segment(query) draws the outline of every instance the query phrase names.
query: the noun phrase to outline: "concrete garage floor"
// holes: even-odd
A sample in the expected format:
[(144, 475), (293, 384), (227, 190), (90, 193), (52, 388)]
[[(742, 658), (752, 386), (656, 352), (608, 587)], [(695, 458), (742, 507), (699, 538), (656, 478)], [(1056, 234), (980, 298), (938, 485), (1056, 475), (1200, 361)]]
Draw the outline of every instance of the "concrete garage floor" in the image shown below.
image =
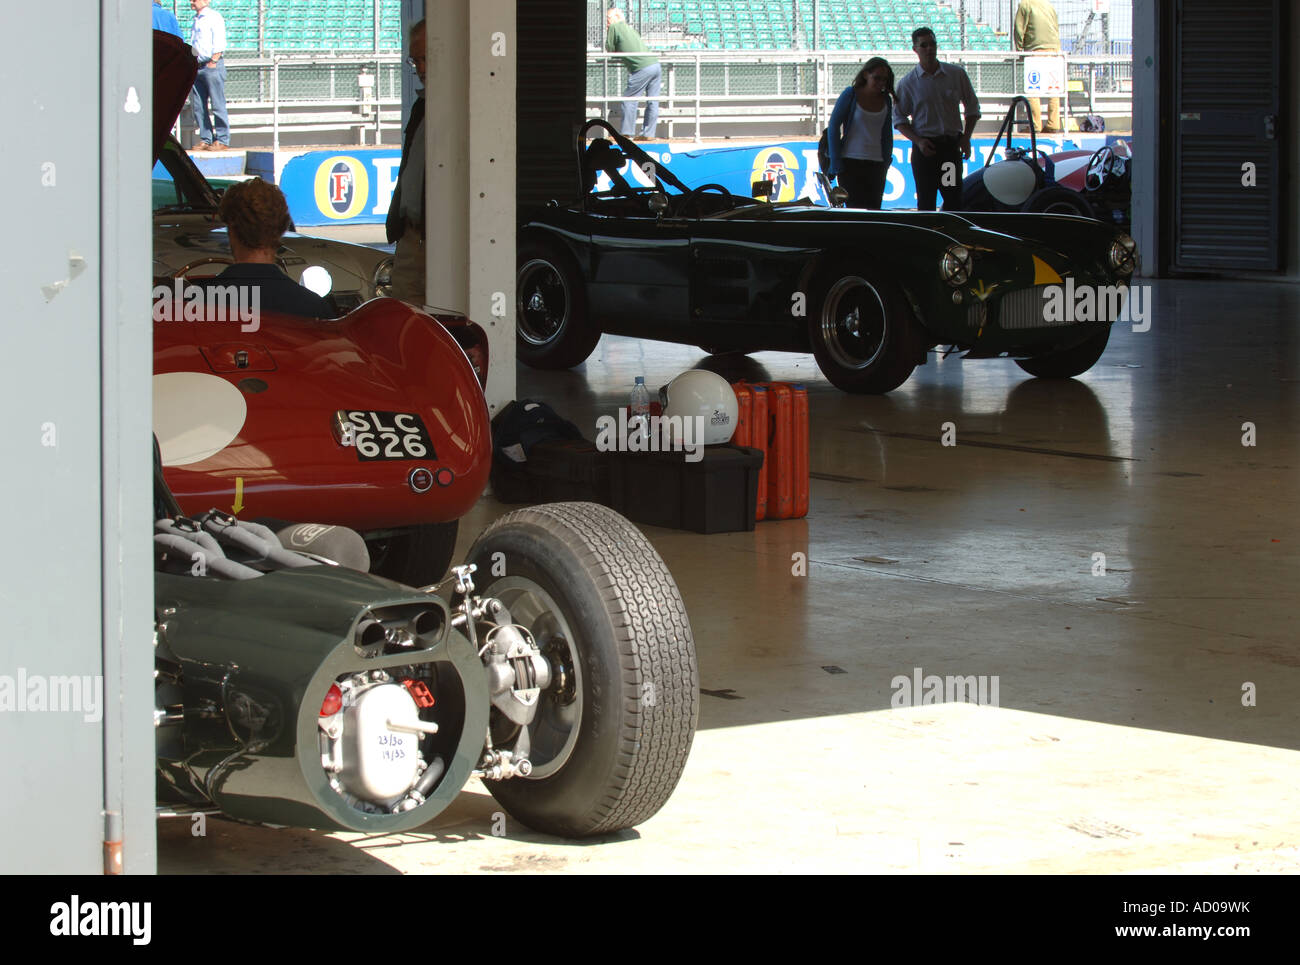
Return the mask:
[[(1009, 361), (932, 361), (885, 398), (844, 396), (819, 377), (811, 357), (772, 353), (710, 361), (727, 375), (808, 382), (813, 423), (812, 508), (807, 520), (760, 523), (755, 532), (709, 536), (646, 528), (681, 585), (696, 636), (702, 689), (700, 729), (681, 784), (661, 814), (637, 829), (596, 841), (572, 842), (537, 835), (507, 818), (503, 836), (494, 835), (495, 802), (477, 785), (419, 832), (386, 837), (255, 828), (211, 818), (206, 837), (193, 837), (187, 819), (159, 822), (159, 867), (164, 872), (679, 872), (800, 870), (866, 872), (1272, 872), (1300, 870), (1300, 648), (1296, 644), (1300, 366), (1300, 287), (1276, 284), (1153, 282), (1150, 332), (1117, 325), (1101, 363), (1076, 382), (1033, 381)], [(623, 403), (638, 373), (653, 387), (707, 358), (693, 349), (607, 336), (585, 368), (556, 374), (520, 370), (520, 397), (544, 397), (593, 436), (595, 418)], [(921, 673), (998, 677), (999, 707), (960, 703), (891, 707), (892, 679)], [(462, 551), (481, 527), (508, 508), (486, 497), (462, 526)], [(957, 446), (939, 444), (944, 422), (955, 423)], [(795, 553), (807, 553), (807, 576), (791, 575)], [(1255, 424), (1256, 446), (1242, 446), (1244, 422)], [(1255, 706), (1242, 706), (1245, 685), (1255, 689)], [(1105, 575), (1093, 574), (1097, 553), (1105, 553)]]

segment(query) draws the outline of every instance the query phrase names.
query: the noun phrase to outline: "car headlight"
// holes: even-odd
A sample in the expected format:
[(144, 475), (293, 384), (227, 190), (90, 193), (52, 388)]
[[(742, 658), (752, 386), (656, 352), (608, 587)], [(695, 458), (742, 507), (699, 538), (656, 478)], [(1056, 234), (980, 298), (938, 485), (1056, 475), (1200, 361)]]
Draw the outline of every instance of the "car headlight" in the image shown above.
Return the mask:
[(333, 279), (328, 269), (318, 265), (311, 265), (303, 271), (301, 277), (301, 284), (321, 297), (327, 296), (333, 288)]
[(970, 277), (972, 264), (972, 252), (963, 245), (953, 245), (944, 252), (941, 261), (941, 273), (947, 283), (954, 287), (959, 287), (966, 284)]
[(1128, 234), (1120, 234), (1113, 240), (1108, 253), (1108, 260), (1112, 269), (1123, 275), (1131, 275), (1136, 269), (1138, 256), (1136, 242)]
[(372, 278), (373, 288), (377, 297), (386, 297), (391, 295), (392, 275), (394, 260), (393, 256), (388, 256), (377, 265)]

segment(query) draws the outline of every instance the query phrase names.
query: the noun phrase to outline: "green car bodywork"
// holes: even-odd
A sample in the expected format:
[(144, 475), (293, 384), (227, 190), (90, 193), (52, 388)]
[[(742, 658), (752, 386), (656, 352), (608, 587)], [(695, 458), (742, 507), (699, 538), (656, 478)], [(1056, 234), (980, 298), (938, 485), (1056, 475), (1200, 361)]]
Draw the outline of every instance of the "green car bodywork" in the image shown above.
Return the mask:
[[(430, 820), (458, 795), (476, 766), (482, 750), (489, 705), (482, 665), (466, 636), (451, 627), (446, 602), (385, 579), (336, 566), (321, 565), (268, 573), (254, 580), (226, 581), (157, 572), (155, 585), (159, 678), (175, 677), (174, 706), (184, 708), (181, 726), (159, 730), (159, 799), (201, 806), (210, 801), (231, 817), (267, 823), (388, 833), (412, 828)], [(343, 675), (409, 668), (432, 681), (441, 723), (435, 750), (446, 762), (445, 772), (423, 805), (401, 814), (367, 813), (352, 806), (329, 785), (318, 745), (318, 722), (329, 687)], [(371, 655), (361, 643), (361, 629), (376, 616), (388, 622), (435, 609), (442, 616), (438, 633), (420, 639), (423, 646), (398, 653)]]
[[(975, 358), (1006, 356), (1031, 362), (1044, 375), (1074, 375), (1099, 357), (1136, 265), (1136, 247), (1123, 231), (1090, 219), (1062, 215), (946, 213), (827, 208), (807, 202), (771, 203), (732, 195), (715, 184), (689, 189), (636, 145), (599, 122), (588, 122), (579, 139), (599, 125), (605, 131), (581, 152), (583, 194), (568, 207), (554, 203), (524, 219), (519, 234), (517, 305), (519, 357), (537, 368), (565, 368), (583, 361), (604, 332), (701, 346), (710, 351), (812, 351), (828, 380), (851, 392), (885, 392), (902, 383), (931, 348), (948, 345)], [(1105, 312), (1055, 316), (1049, 308), (1057, 286), (1100, 293)], [(655, 178), (652, 188), (628, 182), (633, 167)]]

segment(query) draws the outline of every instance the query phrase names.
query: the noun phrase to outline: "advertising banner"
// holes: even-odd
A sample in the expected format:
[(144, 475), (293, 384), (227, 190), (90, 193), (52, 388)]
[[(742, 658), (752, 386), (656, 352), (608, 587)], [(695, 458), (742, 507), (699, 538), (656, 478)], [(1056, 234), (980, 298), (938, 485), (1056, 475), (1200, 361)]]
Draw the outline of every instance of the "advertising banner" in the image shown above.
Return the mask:
[(377, 224), (385, 221), (400, 165), (400, 147), (309, 152), (294, 157), (285, 164), (280, 177), (280, 187), (284, 191), (295, 225), (300, 227), (333, 224)]
[[(817, 176), (819, 170), (816, 140), (694, 150), (674, 153), (669, 144), (641, 144), (652, 159), (663, 165), (688, 186), (715, 183), (738, 195), (750, 196), (752, 182), (763, 179), (775, 182), (773, 201), (791, 201), (807, 197), (820, 204), (829, 202)], [(911, 169), (911, 142), (896, 135), (893, 151), (893, 163), (888, 174), (882, 204), (884, 208), (915, 208), (915, 186)], [(1073, 134), (1051, 137), (1038, 137), (1038, 149), (1047, 154), (1076, 150), (1092, 151), (1117, 139), (1103, 134)], [(964, 164), (963, 178), (983, 166), (994, 138), (974, 138), (972, 158)], [(621, 172), (632, 183), (647, 185), (651, 182), (641, 169), (629, 164)], [(609, 177), (602, 175), (597, 187), (602, 190), (609, 188)], [(1018, 136), (1014, 142), (1017, 147), (1028, 147), (1028, 138)], [(1001, 160), (1005, 150), (1005, 139), (993, 160)]]
[[(386, 217), (400, 165), (399, 147), (308, 152), (292, 158), (284, 165), (280, 181), (297, 227), (337, 224), (381, 224)], [(740, 196), (750, 196), (752, 182), (763, 179), (776, 183), (773, 200), (787, 202), (807, 197), (820, 204), (829, 203), (819, 181), (816, 140), (795, 140), (772, 143), (675, 151), (669, 143), (649, 143), (641, 145), (656, 163), (663, 165), (690, 187), (713, 182)], [(912, 146), (906, 139), (896, 137), (883, 200), (884, 208), (915, 207), (915, 190), (910, 164)], [(1039, 149), (1047, 154), (1079, 149), (1091, 151), (1117, 138), (1100, 134), (1073, 134), (1038, 138)], [(966, 162), (963, 177), (983, 165), (993, 138), (976, 138), (972, 160)], [(649, 185), (647, 174), (629, 163), (622, 172), (631, 184)], [(598, 186), (601, 191), (609, 188), (608, 176), (602, 175)], [(1017, 137), (1015, 145), (1028, 147), (1028, 137)]]

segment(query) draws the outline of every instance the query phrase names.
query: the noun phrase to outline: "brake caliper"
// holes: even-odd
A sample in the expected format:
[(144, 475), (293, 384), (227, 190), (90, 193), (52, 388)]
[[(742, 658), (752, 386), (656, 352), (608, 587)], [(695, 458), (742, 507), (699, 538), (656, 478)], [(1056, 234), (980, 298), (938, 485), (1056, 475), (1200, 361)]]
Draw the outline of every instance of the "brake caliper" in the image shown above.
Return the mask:
[(540, 694), (553, 683), (551, 667), (528, 628), (514, 623), (509, 611), (500, 600), (475, 596), (472, 574), (477, 568), (472, 564), (453, 568), (460, 611), (453, 620), (453, 625), (465, 629), (484, 664), (491, 703), (508, 720), (522, 729), (514, 750), (494, 749), (489, 729), (480, 771), (485, 778), (495, 780), (527, 775), (532, 771), (528, 756), (527, 729), (535, 717)]

